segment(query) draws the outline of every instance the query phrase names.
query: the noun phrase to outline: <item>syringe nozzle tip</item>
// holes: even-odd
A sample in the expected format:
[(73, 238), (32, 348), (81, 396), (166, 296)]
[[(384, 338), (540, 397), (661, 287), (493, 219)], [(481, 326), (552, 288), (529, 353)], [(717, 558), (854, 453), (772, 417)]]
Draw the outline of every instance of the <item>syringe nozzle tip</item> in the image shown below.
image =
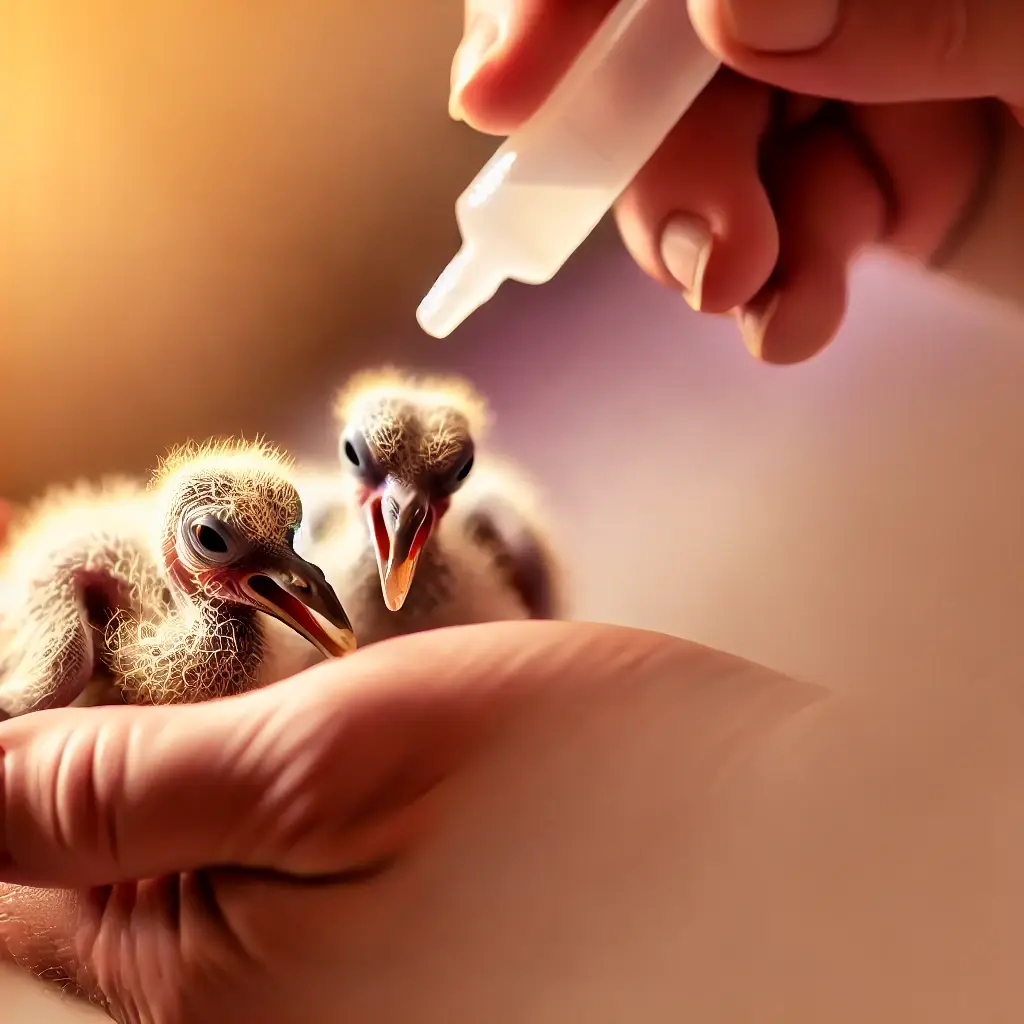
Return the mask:
[(491, 298), (503, 280), (503, 275), (492, 270), (477, 251), (464, 244), (421, 302), (416, 312), (417, 322), (426, 333), (436, 338), (444, 338), (451, 334), (468, 316)]

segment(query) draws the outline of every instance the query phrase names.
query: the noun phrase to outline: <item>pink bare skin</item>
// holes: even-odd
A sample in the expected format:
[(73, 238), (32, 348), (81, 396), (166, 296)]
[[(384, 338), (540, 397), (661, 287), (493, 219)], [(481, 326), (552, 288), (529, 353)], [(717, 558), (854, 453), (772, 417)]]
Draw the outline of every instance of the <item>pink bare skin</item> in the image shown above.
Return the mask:
[[(623, 240), (639, 266), (656, 280), (691, 297), (705, 313), (735, 315), (747, 347), (757, 358), (776, 363), (800, 362), (821, 350), (837, 333), (845, 311), (849, 266), (866, 247), (883, 247), (1024, 304), (1024, 283), (1016, 270), (1024, 218), (1024, 132), (1019, 119), (1024, 99), (1024, 5), (1005, 0), (688, 0), (691, 17), (704, 42), (727, 64), (623, 195), (615, 211)], [(453, 63), (452, 113), (481, 131), (505, 135), (533, 113), (614, 0), (466, 0), (466, 38)], [(711, 245), (702, 282), (695, 287), (693, 260), (683, 262), (683, 280), (673, 274), (662, 248), (662, 229), (677, 215), (702, 229)]]

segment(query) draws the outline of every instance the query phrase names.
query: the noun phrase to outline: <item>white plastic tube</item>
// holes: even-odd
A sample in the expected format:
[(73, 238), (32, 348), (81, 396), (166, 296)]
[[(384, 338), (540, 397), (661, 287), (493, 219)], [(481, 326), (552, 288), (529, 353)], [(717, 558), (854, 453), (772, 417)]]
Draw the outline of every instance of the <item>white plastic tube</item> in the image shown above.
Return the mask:
[(499, 148), (456, 202), (455, 211), (464, 244), (418, 307), (417, 320), (424, 331), (437, 338), (446, 337), (472, 313), (491, 298), (505, 279), (537, 284), (550, 280), (591, 232), (714, 75), (720, 63), (703, 46), (689, 21), (686, 0), (620, 0), (541, 108)]

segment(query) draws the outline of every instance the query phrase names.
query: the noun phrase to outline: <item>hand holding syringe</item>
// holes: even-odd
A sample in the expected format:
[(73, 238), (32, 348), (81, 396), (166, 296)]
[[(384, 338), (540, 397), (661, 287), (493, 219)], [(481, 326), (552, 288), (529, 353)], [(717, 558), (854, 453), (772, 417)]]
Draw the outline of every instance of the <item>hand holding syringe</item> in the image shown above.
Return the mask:
[(457, 201), (456, 214), (464, 245), (418, 308), (417, 319), (426, 332), (443, 338), (493, 295), (504, 279), (536, 284), (549, 280), (588, 236), (714, 74), (719, 64), (694, 35), (683, 0), (621, 0), (579, 55), (575, 63), (534, 116), (503, 144)]
[[(881, 245), (1024, 305), (1019, 240), (1024, 237), (1024, 131), (1019, 122), (1024, 86), (1024, 6), (979, 0), (786, 0), (679, 0), (665, 9), (677, 15), (685, 4), (704, 47), (733, 70), (718, 73), (626, 187), (614, 207), (623, 240), (640, 267), (705, 313), (734, 313), (749, 351), (769, 362), (795, 362), (810, 357), (834, 337), (844, 317), (849, 266), (864, 246)], [(543, 101), (613, 4), (612, 0), (467, 0), (467, 32), (457, 62), (453, 107), (474, 128), (528, 142), (555, 100)], [(675, 45), (677, 68), (661, 63), (670, 50), (669, 33), (626, 60), (627, 45), (640, 31), (640, 7), (657, 14), (663, 4), (617, 4), (612, 17), (635, 17), (612, 58), (595, 55), (596, 79), (620, 89), (622, 78), (695, 74), (693, 42)], [(559, 224), (560, 253), (569, 254), (589, 230), (575, 208), (566, 208), (572, 231)], [(506, 240), (504, 260), (535, 230), (528, 212)], [(547, 264), (535, 257), (519, 277), (542, 280), (556, 261), (546, 248)], [(454, 317), (433, 313), (434, 326), (447, 316), (447, 331), (486, 296), (486, 290)], [(579, 101), (558, 100), (563, 120)], [(615, 122), (604, 139), (617, 143), (621, 126)], [(637, 102), (628, 85), (617, 102)]]

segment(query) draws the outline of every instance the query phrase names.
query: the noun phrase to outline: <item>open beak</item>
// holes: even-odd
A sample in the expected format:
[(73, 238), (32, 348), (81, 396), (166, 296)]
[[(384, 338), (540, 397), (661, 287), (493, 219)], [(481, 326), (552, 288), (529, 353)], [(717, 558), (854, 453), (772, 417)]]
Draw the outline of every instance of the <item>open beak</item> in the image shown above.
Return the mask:
[(389, 479), (378, 493), (369, 501), (367, 513), (375, 550), (385, 604), (393, 612), (401, 609), (412, 585), (419, 558), (436, 522), (437, 516), (432, 502), (423, 492)]
[(280, 620), (303, 636), (327, 657), (341, 657), (356, 649), (356, 640), (351, 624), (335, 592), (320, 569), (293, 552), (285, 556), (276, 558), (254, 571), (250, 569), (241, 576), (240, 583), (243, 593), (256, 607)]

